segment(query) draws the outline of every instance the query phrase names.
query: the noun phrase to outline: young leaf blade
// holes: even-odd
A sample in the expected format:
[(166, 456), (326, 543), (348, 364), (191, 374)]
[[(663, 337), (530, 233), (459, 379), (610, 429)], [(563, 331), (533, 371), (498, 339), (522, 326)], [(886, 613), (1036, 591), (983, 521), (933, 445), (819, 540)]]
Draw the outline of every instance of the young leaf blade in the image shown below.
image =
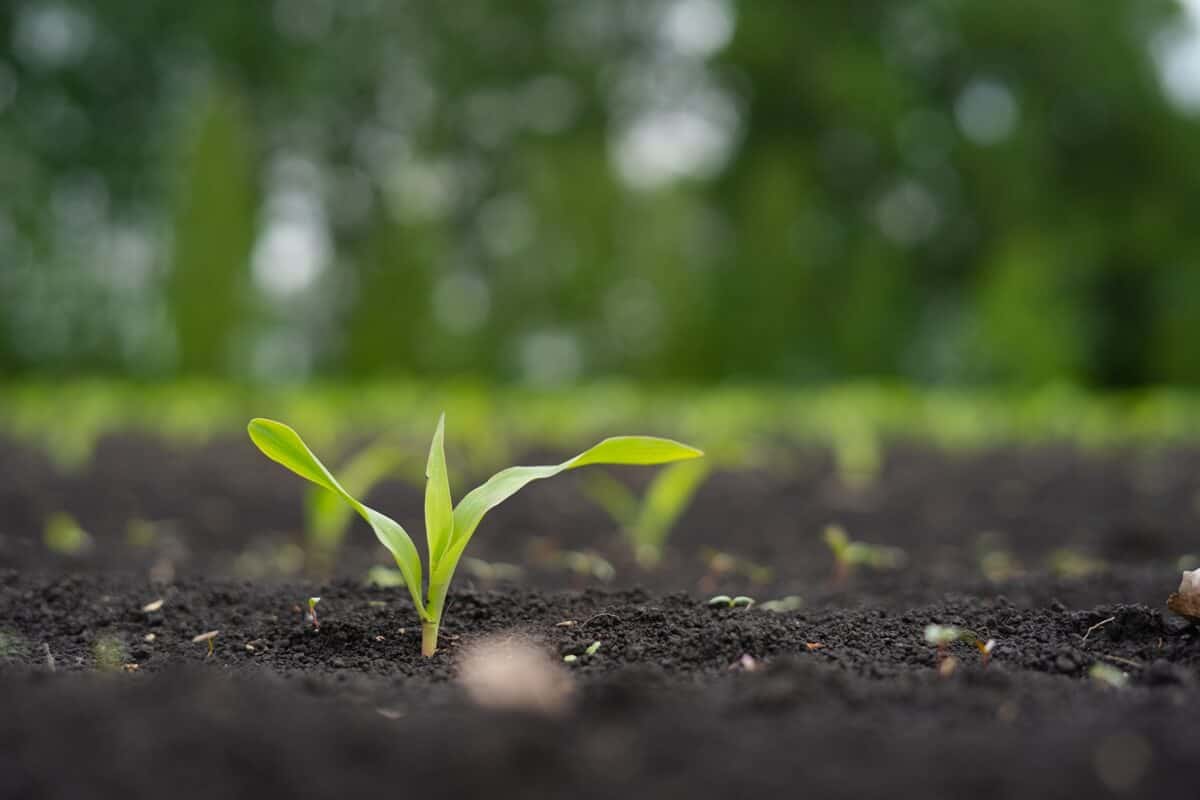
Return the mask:
[(253, 442), (266, 456), (306, 479), (339, 495), (370, 524), (378, 539), (392, 554), (406, 581), (415, 606), (423, 619), (429, 615), (421, 598), (422, 572), (419, 555), (411, 539), (401, 526), (390, 518), (361, 503), (344, 489), (291, 427), (273, 420), (257, 418), (248, 423), (248, 432)]
[(669, 532), (689, 505), (691, 500), (709, 474), (708, 465), (700, 461), (686, 461), (673, 464), (662, 470), (654, 477), (646, 491), (639, 514), (631, 527), (631, 532), (638, 546), (647, 548), (655, 553), (660, 552)]
[(448, 583), (465, 547), (486, 513), (533, 481), (552, 477), (565, 471), (593, 464), (632, 465), (653, 465), (701, 457), (702, 451), (672, 440), (646, 436), (622, 436), (606, 439), (575, 457), (558, 465), (544, 466), (518, 466), (503, 470), (462, 498), (454, 511), (453, 533), (450, 544), (431, 579), (440, 584)]
[(444, 450), (444, 429), (445, 417), (443, 413), (438, 422), (431, 446), (426, 471), (425, 515), (431, 574), (451, 540), (454, 522), (452, 502)]

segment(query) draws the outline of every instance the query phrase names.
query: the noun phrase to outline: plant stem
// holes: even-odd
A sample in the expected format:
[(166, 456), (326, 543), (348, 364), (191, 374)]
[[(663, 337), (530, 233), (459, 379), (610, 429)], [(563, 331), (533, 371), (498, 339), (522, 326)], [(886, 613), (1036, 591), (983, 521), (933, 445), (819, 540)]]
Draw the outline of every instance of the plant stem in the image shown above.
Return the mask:
[(434, 655), (437, 648), (439, 623), (435, 621), (424, 621), (422, 624), (422, 655), (426, 657), (430, 657)]

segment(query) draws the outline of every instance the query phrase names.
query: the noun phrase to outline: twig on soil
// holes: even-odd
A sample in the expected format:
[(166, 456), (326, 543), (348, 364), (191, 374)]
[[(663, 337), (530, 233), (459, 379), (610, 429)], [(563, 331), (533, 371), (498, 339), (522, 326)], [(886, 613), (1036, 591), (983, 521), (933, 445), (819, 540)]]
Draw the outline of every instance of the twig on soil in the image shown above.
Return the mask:
[(48, 643), (43, 643), (43, 647), (46, 657), (47, 666), (51, 672), (56, 672), (56, 664)]
[(1115, 616), (1111, 616), (1089, 627), (1082, 637), (1082, 640), (1085, 644), (1092, 632), (1111, 622), (1115, 621), (1116, 617)]

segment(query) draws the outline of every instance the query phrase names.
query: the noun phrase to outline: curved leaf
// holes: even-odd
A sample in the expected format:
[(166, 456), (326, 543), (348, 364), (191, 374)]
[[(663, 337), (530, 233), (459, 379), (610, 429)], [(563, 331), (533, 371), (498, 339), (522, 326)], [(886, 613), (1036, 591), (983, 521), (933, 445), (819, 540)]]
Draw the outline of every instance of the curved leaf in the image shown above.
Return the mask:
[(428, 614), (421, 599), (422, 571), (418, 553), (411, 539), (401, 526), (390, 518), (363, 504), (346, 491), (307, 446), (296, 432), (287, 425), (273, 420), (257, 418), (248, 423), (248, 433), (253, 442), (266, 456), (306, 479), (339, 495), (370, 524), (380, 542), (391, 552), (406, 581), (415, 606), (422, 618), (427, 618)]
[(534, 480), (549, 478), (568, 470), (594, 464), (631, 465), (653, 465), (702, 457), (702, 451), (672, 440), (654, 437), (634, 436), (623, 436), (606, 439), (575, 457), (558, 465), (525, 467), (519, 466), (503, 470), (466, 495), (454, 510), (453, 533), (450, 544), (430, 581), (443, 585), (448, 584), (459, 559), (466, 546), (485, 514)]

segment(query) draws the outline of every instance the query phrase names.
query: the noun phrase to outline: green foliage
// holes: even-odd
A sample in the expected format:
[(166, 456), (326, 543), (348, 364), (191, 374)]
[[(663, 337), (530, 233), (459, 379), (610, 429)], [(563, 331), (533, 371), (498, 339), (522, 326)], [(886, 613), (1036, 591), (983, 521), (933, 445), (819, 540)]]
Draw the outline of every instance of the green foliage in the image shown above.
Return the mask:
[(73, 516), (65, 512), (55, 512), (48, 517), (45, 523), (43, 535), (43, 541), (47, 548), (56, 553), (69, 556), (77, 555), (92, 547), (92, 536), (86, 532)]
[(716, 595), (709, 599), (707, 604), (711, 607), (724, 608), (748, 608), (756, 603), (753, 598), (746, 596), (740, 596)]
[(591, 476), (583, 486), (591, 498), (609, 513), (622, 528), (640, 563), (646, 567), (652, 567), (660, 561), (667, 536), (709, 474), (710, 468), (704, 461), (687, 461), (674, 464), (660, 471), (649, 484), (640, 502), (624, 484), (606, 474), (599, 473)]
[[(156, 355), (175, 334), (179, 373), (229, 374), (229, 356), (282, 338), (323, 344), (310, 354), (317, 373), (339, 377), (474, 372), (493, 378), (521, 377), (527, 338), (546, 329), (565, 337), (583, 374), (698, 380), (732, 378), (791, 381), (881, 375), (938, 381), (1066, 379), (1108, 385), (1200, 380), (1192, 198), (1200, 173), (1195, 117), (1172, 106), (1151, 53), (1186, 25), (1176, 0), (1083, 0), (870, 4), (737, 0), (707, 5), (732, 36), (710, 52), (675, 46), (663, 23), (677, 18), (668, 1), (612, 2), (433, 3), (361, 2), (345, 13), (280, 15), (260, 4), (140, 2), (71, 4), (90, 36), (70, 64), (42, 64), (22, 36), (44, 5), (10, 2), (0, 14), (0, 60), (17, 90), (3, 95), (0, 134), (10, 184), (0, 251), (0, 366), (4, 372), (105, 367), (137, 374), (173, 366)], [(256, 304), (248, 265), (256, 224), (277, 209), (257, 200), (259, 181), (268, 191), (315, 207), (304, 219), (330, 245), (320, 282), (270, 312)], [(693, 119), (721, 157), (658, 183), (626, 156), (644, 121)], [(152, 255), (149, 271), (105, 253), (132, 228)], [(687, 78), (670, 103), (651, 90), (663, 75)], [(692, 147), (660, 151), (658, 161), (683, 165)], [(971, 107), (1001, 124), (981, 138)], [(445, 299), (462, 282), (474, 287), (471, 303)], [(394, 337), (395, 319), (408, 320), (422, 337)], [(970, 102), (981, 85), (992, 106)]]
[(428, 585), (424, 579), (420, 558), (413, 540), (397, 522), (360, 502), (341, 485), (311, 451), (296, 432), (282, 423), (257, 417), (247, 425), (250, 438), (266, 456), (339, 497), (370, 524), (380, 542), (391, 552), (423, 624), (422, 652), (428, 656), (434, 653), (446, 595), (462, 554), (486, 513), (533, 481), (553, 477), (565, 471), (596, 464), (654, 465), (701, 457), (702, 452), (673, 440), (640, 436), (623, 436), (606, 439), (575, 457), (555, 466), (513, 467), (501, 471), (463, 497), (456, 507), (452, 505), (444, 452), (444, 413), (436, 428), (428, 459), (425, 509), (428, 551)]
[(840, 582), (848, 578), (857, 568), (862, 567), (879, 570), (894, 569), (904, 565), (907, 555), (899, 548), (877, 545), (851, 540), (845, 530), (837, 525), (828, 525), (824, 530), (823, 539), (833, 554), (836, 566), (835, 581)]

